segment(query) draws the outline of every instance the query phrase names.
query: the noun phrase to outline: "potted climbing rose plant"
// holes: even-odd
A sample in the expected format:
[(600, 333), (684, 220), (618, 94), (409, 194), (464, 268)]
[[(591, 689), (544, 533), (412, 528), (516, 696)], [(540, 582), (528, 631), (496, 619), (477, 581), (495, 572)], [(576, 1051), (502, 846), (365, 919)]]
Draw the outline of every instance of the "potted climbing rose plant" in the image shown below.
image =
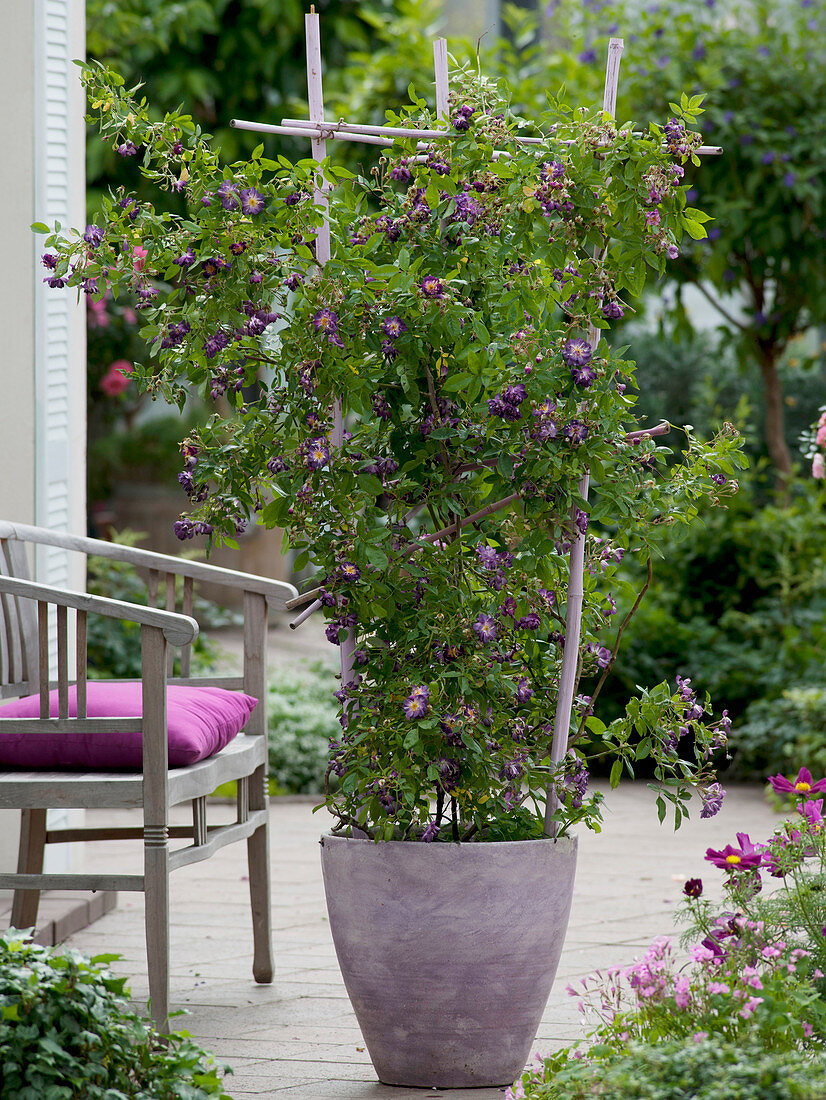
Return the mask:
[[(606, 337), (643, 291), (647, 270), (663, 271), (685, 232), (702, 237), (704, 215), (686, 206), (682, 166), (701, 140), (690, 128), (700, 108), (684, 99), (679, 116), (637, 135), (599, 112), (574, 111), (556, 100), (535, 129), (511, 115), (496, 87), (464, 72), (452, 80), (451, 140), (423, 146), (401, 136), (366, 178), (326, 163), (270, 161), (260, 145), (246, 161), (226, 166), (189, 117), (176, 114), (155, 122), (114, 73), (92, 66), (83, 71), (94, 119), (124, 156), (140, 155), (139, 172), (163, 191), (178, 192), (186, 212), (170, 214), (124, 191), (105, 199), (99, 223), (74, 236), (52, 231), (44, 258), (52, 284), (78, 286), (94, 299), (129, 288), (138, 298), (149, 353), (132, 374), (141, 389), (181, 406), (192, 391), (215, 405), (210, 421), (183, 441), (180, 482), (191, 503), (175, 530), (229, 541), (252, 520), (285, 529), (299, 568), (315, 567), (301, 618), (314, 606), (326, 617), (328, 640), (342, 647), (341, 734), (332, 745), (325, 802), (336, 822), (322, 849), (332, 927), (349, 991), (380, 1078), (387, 1083), (449, 1086), (507, 1084), (521, 1071), (553, 980), (568, 918), (576, 854), (575, 825), (599, 830), (600, 794), (587, 792), (591, 761), (609, 761), (612, 786), (642, 763), (656, 779), (661, 820), (670, 802), (678, 825), (695, 790), (709, 816), (723, 798), (710, 761), (726, 740), (726, 715), (716, 721), (686, 681), (642, 689), (621, 717), (606, 724), (597, 716), (598, 693), (615, 660), (622, 631), (614, 596), (619, 562), (627, 552), (650, 564), (666, 525), (692, 523), (701, 507), (723, 505), (741, 458), (732, 428), (705, 442), (685, 430), (678, 460), (634, 420), (634, 364)], [(565, 645), (576, 656), (575, 708), (553, 743)], [(324, 175), (333, 258), (321, 265), (314, 246), (326, 214), (313, 197), (320, 170)], [(569, 603), (580, 598), (569, 552), (584, 541), (581, 632), (569, 631)], [(415, 99), (393, 124), (437, 127), (425, 103)]]

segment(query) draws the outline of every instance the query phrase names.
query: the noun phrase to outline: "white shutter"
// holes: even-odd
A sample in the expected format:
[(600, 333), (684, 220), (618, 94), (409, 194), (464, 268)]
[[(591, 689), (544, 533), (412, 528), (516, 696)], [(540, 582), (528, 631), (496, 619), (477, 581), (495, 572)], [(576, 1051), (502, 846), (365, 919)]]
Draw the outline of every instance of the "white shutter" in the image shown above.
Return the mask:
[[(77, 404), (80, 394), (85, 402), (85, 364), (83, 354), (83, 313), (75, 306), (74, 291), (56, 291), (39, 281), (35, 306), (36, 484), (35, 516), (38, 525), (68, 532), (85, 509), (85, 474), (73, 443), (78, 425), (85, 422), (85, 409)], [(66, 229), (83, 219), (83, 195), (77, 193), (78, 163), (83, 164), (82, 125), (73, 115), (79, 108), (72, 46), (76, 40), (72, 20), (82, 19), (84, 4), (75, 0), (36, 0), (35, 129), (35, 207), (37, 220), (51, 224), (57, 221)], [(52, 547), (39, 550), (36, 576), (45, 584), (73, 587), (68, 553)], [(42, 237), (34, 245), (41, 251)]]
[[(76, 305), (76, 291), (50, 289), (43, 281), (39, 259), (43, 237), (36, 239), (38, 282), (35, 294), (35, 523), (56, 530), (85, 534), (85, 307)], [(71, 62), (82, 53), (85, 0), (35, 0), (35, 167), (34, 190), (35, 219), (51, 225), (58, 221), (64, 229), (85, 224), (83, 104), (78, 92), (77, 69)], [(60, 548), (37, 547), (36, 579), (52, 586), (75, 588), (84, 586), (82, 567)], [(46, 871), (53, 872), (79, 870), (72, 862), (79, 857), (78, 846), (54, 845), (47, 848)], [(48, 821), (51, 829), (82, 824), (82, 811), (49, 810)], [(50, 668), (56, 670), (55, 630), (52, 622)]]

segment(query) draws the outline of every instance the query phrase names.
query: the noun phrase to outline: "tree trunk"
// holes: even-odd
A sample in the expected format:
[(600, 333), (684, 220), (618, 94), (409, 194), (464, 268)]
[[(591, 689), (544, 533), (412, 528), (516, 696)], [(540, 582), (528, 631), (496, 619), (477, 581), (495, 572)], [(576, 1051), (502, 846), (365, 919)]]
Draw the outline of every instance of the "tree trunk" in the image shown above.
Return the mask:
[(760, 348), (759, 353), (760, 368), (763, 381), (765, 410), (765, 436), (771, 460), (777, 471), (781, 487), (786, 484), (791, 474), (792, 466), (791, 456), (785, 438), (785, 422), (782, 386), (777, 368), (779, 350), (774, 346)]

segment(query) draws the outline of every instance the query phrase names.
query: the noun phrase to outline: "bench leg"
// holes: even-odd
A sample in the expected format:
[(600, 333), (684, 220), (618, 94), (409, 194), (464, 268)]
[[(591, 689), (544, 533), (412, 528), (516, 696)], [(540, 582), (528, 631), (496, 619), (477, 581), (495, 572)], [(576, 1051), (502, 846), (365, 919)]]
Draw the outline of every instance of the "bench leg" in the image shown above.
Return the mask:
[(163, 1034), (168, 1033), (169, 993), (169, 890), (168, 843), (166, 839), (166, 829), (153, 830), (145, 829), (146, 833), (162, 833), (163, 837), (146, 836), (144, 853), (145, 895), (145, 925), (150, 1001), (150, 1015), (157, 1030)]
[[(253, 973), (255, 981), (261, 984), (270, 984), (273, 979), (272, 940), (271, 929), (271, 905), (269, 863), (269, 830), (266, 824), (257, 829), (247, 840), (248, 863), (254, 946)], [(250, 778), (250, 810), (267, 809), (266, 768), (262, 764)]]
[[(41, 874), (43, 870), (44, 850), (46, 838), (46, 809), (24, 809), (21, 813), (20, 837), (17, 874)], [(36, 928), (40, 896), (40, 890), (14, 890), (11, 923), (13, 928)]]

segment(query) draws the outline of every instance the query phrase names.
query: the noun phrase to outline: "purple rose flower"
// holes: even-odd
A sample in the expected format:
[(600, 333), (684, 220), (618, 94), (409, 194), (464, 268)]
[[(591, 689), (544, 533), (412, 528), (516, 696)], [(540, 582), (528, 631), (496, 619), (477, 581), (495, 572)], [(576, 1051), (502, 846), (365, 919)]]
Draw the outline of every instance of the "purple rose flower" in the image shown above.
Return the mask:
[(202, 268), (204, 274), (209, 278), (217, 275), (220, 271), (228, 269), (231, 265), (220, 257), (209, 257), (203, 261)]
[(710, 818), (717, 814), (721, 808), (726, 792), (720, 783), (712, 783), (702, 794), (703, 805), (700, 812), (700, 818)]
[(352, 583), (356, 582), (361, 578), (361, 573), (358, 567), (353, 562), (345, 561), (339, 565), (339, 574), (343, 580)]
[(527, 678), (521, 678), (518, 683), (516, 695), (519, 703), (522, 704), (528, 702), (534, 694), (534, 691)]
[(173, 523), (173, 531), (175, 535), (179, 540), (184, 541), (193, 538), (195, 534), (194, 524), (189, 518), (181, 518)]
[(399, 182), (408, 183), (412, 181), (412, 174), (410, 170), (407, 166), (407, 158), (401, 158), (399, 162), (391, 170), (390, 174), (391, 178)]
[(570, 372), (575, 384), (583, 388), (588, 388), (592, 384), (596, 377), (596, 373), (593, 367), (589, 363), (582, 366), (571, 366)]
[(445, 791), (449, 792), (457, 787), (461, 776), (461, 768), (458, 762), (452, 759), (446, 758), (441, 758), (436, 762), (441, 784)]
[(306, 463), (309, 470), (317, 470), (326, 466), (330, 458), (330, 453), (326, 438), (321, 437), (309, 441), (307, 452)]
[(615, 299), (609, 299), (603, 303), (602, 310), (603, 316), (607, 319), (621, 319), (624, 315), (624, 311), (619, 302)]
[(481, 543), (476, 546), (475, 551), (483, 568), (490, 570), (496, 569), (498, 557), (496, 550), (486, 543)]
[(391, 411), (383, 394), (379, 393), (373, 393), (371, 397), (371, 405), (375, 416), (380, 419), (388, 421), (391, 417)]
[(99, 227), (93, 224), (87, 225), (82, 239), (93, 248), (98, 248), (103, 239), (103, 230)]
[(239, 204), (237, 194), (237, 186), (228, 180), (223, 180), (217, 190), (217, 194), (222, 207), (226, 210), (230, 211), (238, 209)]
[(496, 638), (497, 632), (497, 625), (495, 619), (488, 615), (480, 613), (473, 625), (473, 629), (477, 634), (481, 641), (486, 642), (492, 641)]
[(414, 688), (408, 697), (403, 702), (403, 712), (408, 719), (422, 718), (428, 713), (430, 691), (425, 687)]
[(518, 620), (515, 625), (517, 629), (522, 629), (532, 631), (538, 630), (541, 624), (541, 618), (537, 612), (530, 612)]
[(186, 268), (195, 262), (196, 256), (193, 247), (190, 245), (181, 255), (172, 260), (173, 264), (180, 266), (182, 268)]
[(396, 339), (407, 330), (407, 326), (402, 319), (394, 315), (383, 320), (381, 324), (381, 329), (386, 335), (392, 339)]
[(567, 341), (564, 345), (562, 351), (562, 356), (565, 363), (570, 367), (584, 367), (591, 362), (592, 354), (592, 349), (589, 343), (583, 338), (575, 338)]
[(329, 308), (323, 308), (315, 313), (313, 317), (313, 323), (317, 332), (323, 333), (327, 338), (329, 342), (339, 346), (344, 346), (338, 336), (338, 317), (336, 313)]
[(266, 203), (266, 197), (254, 188), (247, 188), (239, 191), (239, 197), (243, 214), (253, 216), (260, 214), (264, 210)]
[(563, 436), (569, 441), (572, 446), (578, 446), (588, 438), (589, 432), (588, 426), (582, 422), (577, 420), (573, 420), (563, 428)]
[(427, 275), (420, 284), (423, 295), (428, 298), (436, 299), (440, 299), (444, 297), (445, 287), (444, 281), (432, 275)]

